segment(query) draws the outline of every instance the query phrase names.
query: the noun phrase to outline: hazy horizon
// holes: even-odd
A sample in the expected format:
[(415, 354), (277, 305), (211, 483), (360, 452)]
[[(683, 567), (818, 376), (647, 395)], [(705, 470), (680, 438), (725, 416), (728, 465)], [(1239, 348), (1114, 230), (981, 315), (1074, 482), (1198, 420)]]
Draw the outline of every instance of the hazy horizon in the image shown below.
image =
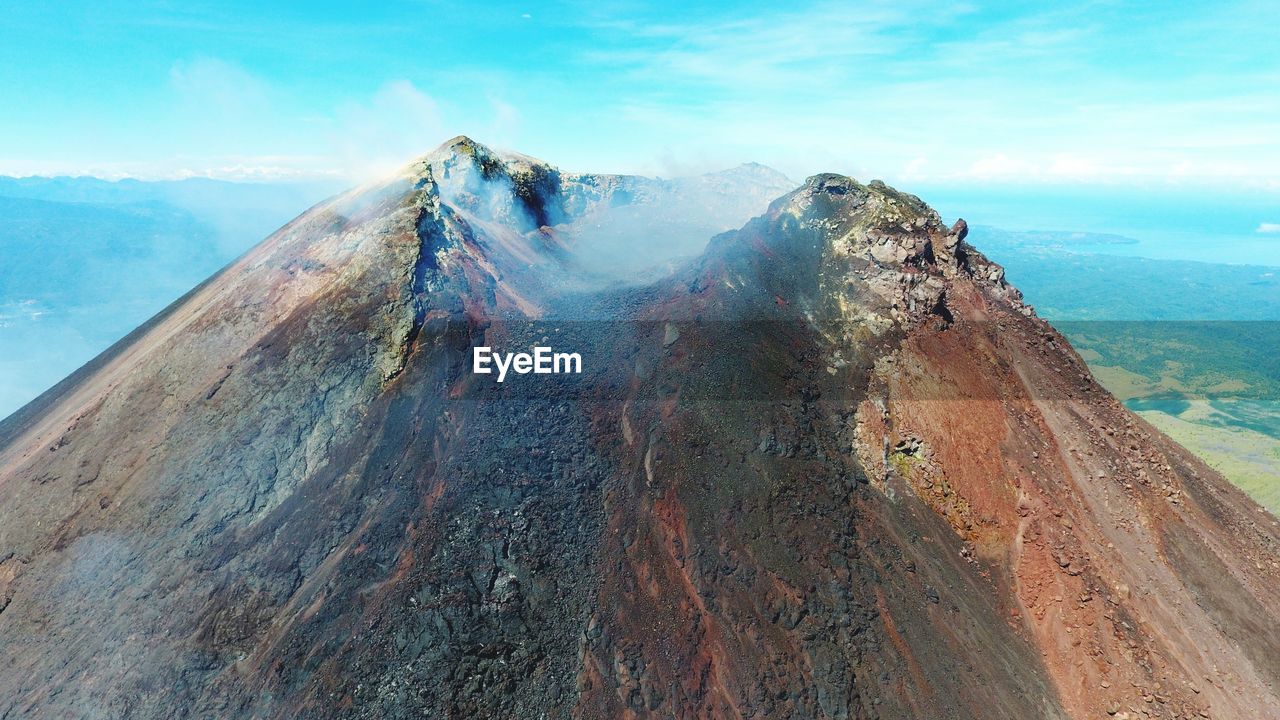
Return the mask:
[[(1121, 235), (1136, 242), (1090, 246), (1088, 251), (1158, 259), (1280, 267), (1280, 225), (1266, 219), (1280, 216), (1280, 195), (1260, 189), (1230, 192), (1203, 186), (1125, 186), (1077, 184), (1066, 187), (1007, 183), (979, 185), (907, 180), (893, 181), (875, 174), (853, 177), (862, 182), (883, 178), (898, 189), (921, 197), (949, 220), (963, 217), (973, 225), (988, 225), (1011, 231), (1080, 232)], [(212, 178), (200, 176), (165, 179), (32, 175), (19, 177), (0, 173), (0, 179), (29, 183), (45, 180), (99, 180), (108, 184), (126, 181), (161, 184), (188, 181), (295, 188), (309, 195), (311, 203), (360, 184), (361, 180), (347, 177), (305, 178)], [(743, 165), (760, 164), (785, 174), (782, 170), (748, 157), (716, 168), (696, 170), (687, 167), (681, 175), (646, 175), (673, 179), (729, 170)], [(430, 152), (436, 145), (404, 158), (401, 166)], [(569, 172), (581, 171), (550, 158), (540, 158)], [(798, 186), (805, 177), (787, 176)], [(520, 152), (519, 148), (501, 147), (506, 151)]]

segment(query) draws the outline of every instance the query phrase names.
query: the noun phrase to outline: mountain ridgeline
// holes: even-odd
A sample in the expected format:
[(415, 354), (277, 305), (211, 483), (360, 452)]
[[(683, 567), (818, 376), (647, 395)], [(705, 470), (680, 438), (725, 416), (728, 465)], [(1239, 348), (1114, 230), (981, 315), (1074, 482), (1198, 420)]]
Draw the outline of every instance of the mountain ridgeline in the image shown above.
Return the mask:
[[(994, 265), (915, 196), (837, 175), (816, 175), (797, 188), (757, 165), (689, 182), (574, 173), (458, 137), (384, 182), (353, 190), (313, 208), (0, 426), (0, 713), (2, 717), (699, 718), (1255, 718), (1280, 716), (1280, 530), (1274, 517), (1102, 391), (1066, 340), (1035, 315)], [(472, 372), (473, 347), (513, 353), (541, 346), (582, 354), (582, 374), (496, 377)]]

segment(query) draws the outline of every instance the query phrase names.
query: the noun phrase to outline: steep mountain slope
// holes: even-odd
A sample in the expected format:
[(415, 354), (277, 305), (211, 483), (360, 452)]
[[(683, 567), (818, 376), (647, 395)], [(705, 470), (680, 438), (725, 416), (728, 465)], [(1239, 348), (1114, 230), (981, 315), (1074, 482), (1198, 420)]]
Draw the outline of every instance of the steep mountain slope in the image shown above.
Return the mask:
[(236, 183), (196, 179), (177, 181), (105, 181), (93, 178), (0, 178), (0, 420), (21, 407), (261, 240), (266, 235), (323, 198), (342, 190), (327, 183)]
[[(1026, 307), (1001, 273), (915, 197), (831, 174), (811, 178), (741, 229), (716, 236), (699, 258), (659, 281), (618, 288), (589, 268), (594, 227), (657, 216), (663, 233), (665, 199), (636, 191), (646, 180), (576, 175), (458, 138), (386, 183), (350, 192), (309, 212), (0, 427), (0, 714), (28, 717), (739, 717), (988, 718), (1138, 716), (1266, 717), (1280, 712), (1280, 574), (1277, 521), (1103, 393), (1065, 342)], [(536, 344), (583, 354), (583, 374), (496, 377), (471, 373), (471, 347), (523, 351)]]

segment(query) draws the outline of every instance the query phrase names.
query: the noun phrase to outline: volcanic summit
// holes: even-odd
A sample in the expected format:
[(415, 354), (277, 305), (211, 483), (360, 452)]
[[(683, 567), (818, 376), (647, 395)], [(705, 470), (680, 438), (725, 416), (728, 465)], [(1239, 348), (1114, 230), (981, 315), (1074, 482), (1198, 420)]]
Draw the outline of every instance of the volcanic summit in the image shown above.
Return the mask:
[[(1239, 491), (1104, 392), (1063, 337), (1033, 313), (995, 265), (917, 198), (879, 183), (818, 174), (797, 187), (759, 165), (685, 181), (566, 173), (542, 161), (457, 138), (390, 178), (318, 204), (0, 426), (0, 717), (867, 718), (1280, 718), (1280, 526)], [(582, 355), (582, 373), (507, 377), (473, 373), (474, 347), (515, 352), (545, 346)]]

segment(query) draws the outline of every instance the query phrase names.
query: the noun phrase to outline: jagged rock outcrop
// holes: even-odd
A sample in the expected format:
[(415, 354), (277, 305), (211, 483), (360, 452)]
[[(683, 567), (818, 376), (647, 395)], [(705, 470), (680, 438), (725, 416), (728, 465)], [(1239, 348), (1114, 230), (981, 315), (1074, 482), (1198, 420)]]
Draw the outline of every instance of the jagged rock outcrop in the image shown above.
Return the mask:
[[(666, 216), (679, 193), (723, 194), (726, 178), (760, 181), (757, 167), (698, 185), (571, 173), (458, 138), (391, 179), (319, 205), (0, 427), (0, 714), (25, 717), (812, 717), (816, 718), (1265, 717), (1280, 712), (1280, 569), (1276, 520), (1102, 392), (1063, 339), (1023, 304), (1002, 273), (916, 197), (831, 174), (813, 177), (670, 273), (623, 287), (601, 281), (590, 257), (594, 237), (641, 243), (671, 227), (696, 232)], [(584, 373), (508, 379), (471, 373), (472, 346), (525, 350), (535, 343), (582, 353)], [(656, 220), (632, 234), (615, 234), (645, 217)]]

